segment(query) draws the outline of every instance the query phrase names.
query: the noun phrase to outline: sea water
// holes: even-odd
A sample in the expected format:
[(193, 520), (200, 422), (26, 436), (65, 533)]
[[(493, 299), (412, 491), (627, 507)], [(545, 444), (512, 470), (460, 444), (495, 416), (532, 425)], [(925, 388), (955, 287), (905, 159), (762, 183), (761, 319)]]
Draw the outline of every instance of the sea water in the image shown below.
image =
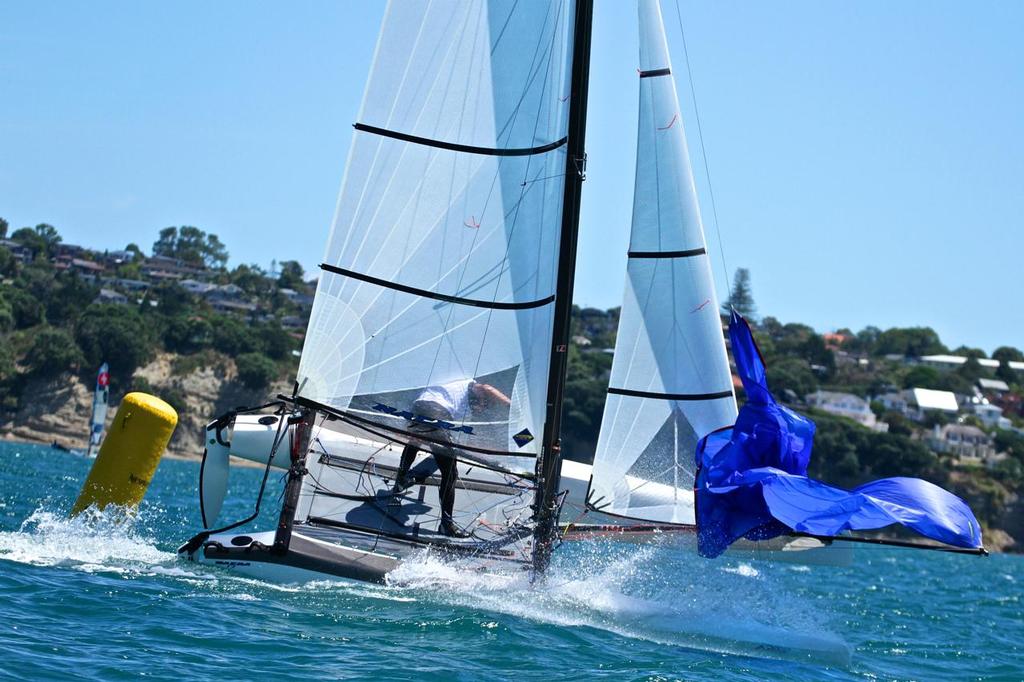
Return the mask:
[[(907, 679), (1024, 679), (1024, 558), (1012, 556), (973, 557), (872, 547), (860, 549), (849, 567), (807, 565), (725, 557), (707, 562), (669, 539), (641, 546), (607, 542), (567, 543), (560, 548), (547, 580), (539, 586), (517, 573), (478, 573), (422, 554), (396, 569), (385, 586), (325, 580), (302, 585), (275, 585), (177, 559), (174, 549), (198, 529), (197, 462), (163, 461), (136, 518), (96, 515), (66, 518), (91, 462), (47, 447), (0, 442), (0, 675), (15, 679), (119, 679), (145, 676), (156, 679), (516, 679), (622, 680)], [(242, 467), (231, 471), (232, 496), (222, 518), (249, 515), (262, 470)], [(280, 475), (272, 472), (260, 526), (272, 526), (282, 487)]]

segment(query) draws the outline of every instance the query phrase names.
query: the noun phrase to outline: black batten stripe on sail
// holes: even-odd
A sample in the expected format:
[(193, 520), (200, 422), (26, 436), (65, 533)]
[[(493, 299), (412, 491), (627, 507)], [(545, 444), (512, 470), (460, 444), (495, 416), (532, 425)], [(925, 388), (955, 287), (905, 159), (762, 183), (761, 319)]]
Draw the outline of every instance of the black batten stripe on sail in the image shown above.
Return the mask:
[(377, 278), (361, 273), (323, 263), (319, 266), (325, 271), (355, 279), (387, 288), (418, 296), (455, 304), (501, 310), (519, 310), (539, 307), (549, 304), (555, 300), (554, 294), (539, 300), (520, 302), (497, 302), (446, 295)]
[(697, 256), (706, 254), (706, 250), (704, 247), (695, 249), (675, 251), (629, 251), (626, 255), (630, 258), (646, 259), (669, 258), (684, 258)]
[(640, 78), (645, 78), (663, 76), (672, 74), (670, 68), (665, 68), (657, 69), (646, 71), (640, 71), (639, 74)]
[(732, 391), (723, 391), (714, 393), (694, 394), (677, 394), (653, 392), (641, 391), (608, 387), (607, 392), (611, 394), (634, 397), (667, 400), (684, 401), (689, 401), (712, 400), (733, 397)]
[(434, 147), (453, 151), (483, 155), (500, 156), (529, 156), (548, 152), (567, 144), (567, 136), (549, 144), (528, 148), (491, 148), (460, 144), (431, 139), (390, 130), (360, 123), (356, 123), (352, 125), (356, 130), (421, 145)]

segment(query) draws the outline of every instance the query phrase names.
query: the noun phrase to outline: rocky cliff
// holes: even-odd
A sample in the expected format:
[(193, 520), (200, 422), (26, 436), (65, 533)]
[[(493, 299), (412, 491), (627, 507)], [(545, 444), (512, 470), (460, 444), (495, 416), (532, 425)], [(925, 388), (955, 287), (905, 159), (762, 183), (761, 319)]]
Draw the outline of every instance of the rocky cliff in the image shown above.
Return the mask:
[[(235, 364), (228, 356), (210, 355), (197, 362), (194, 357), (185, 358), (165, 353), (136, 371), (132, 389), (146, 391), (167, 401), (178, 411), (179, 422), (168, 449), (172, 456), (199, 458), (203, 450), (203, 428), (213, 418), (235, 407), (261, 404), (279, 393), (290, 393), (290, 384), (282, 382), (260, 390), (248, 389), (238, 380)], [(31, 382), (26, 388), (23, 404), (13, 418), (0, 424), (0, 437), (17, 440), (49, 444), (55, 441), (67, 447), (83, 449), (87, 446), (88, 422), (91, 411), (92, 388), (73, 375), (68, 374), (52, 380)], [(108, 425), (112, 422), (118, 406), (126, 391), (111, 391)]]

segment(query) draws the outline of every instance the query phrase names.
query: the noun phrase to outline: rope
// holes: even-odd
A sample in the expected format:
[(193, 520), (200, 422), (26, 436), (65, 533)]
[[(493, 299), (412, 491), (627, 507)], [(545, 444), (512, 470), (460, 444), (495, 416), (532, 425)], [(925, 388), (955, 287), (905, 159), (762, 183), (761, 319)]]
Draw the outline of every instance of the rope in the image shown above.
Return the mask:
[(731, 299), (732, 288), (721, 234), (712, 182), (704, 140), (695, 90), (680, 9), (679, 0), (675, 0), (678, 23), (681, 38), (691, 97), (693, 103), (700, 147), (707, 180), (713, 219), (728, 291)]

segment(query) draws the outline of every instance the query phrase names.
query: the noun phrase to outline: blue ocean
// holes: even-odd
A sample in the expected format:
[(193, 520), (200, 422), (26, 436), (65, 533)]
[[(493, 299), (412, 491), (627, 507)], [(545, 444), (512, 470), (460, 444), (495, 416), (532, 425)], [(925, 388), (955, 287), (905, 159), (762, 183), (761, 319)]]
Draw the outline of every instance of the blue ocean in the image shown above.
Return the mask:
[[(970, 557), (884, 548), (859, 548), (849, 566), (807, 565), (727, 556), (708, 562), (670, 540), (639, 546), (610, 542), (567, 543), (561, 547), (546, 583), (532, 587), (523, 575), (481, 574), (442, 563), (428, 553), (400, 567), (384, 586), (329, 581), (287, 586), (264, 583), (177, 559), (174, 549), (198, 528), (196, 461), (163, 461), (137, 517), (125, 521), (100, 515), (68, 521), (66, 515), (91, 464), (85, 459), (41, 446), (2, 442), (0, 456), (0, 677), (15, 679), (258, 679), (284, 679), (851, 680), (1024, 679), (1024, 558), (1015, 556)], [(234, 469), (227, 515), (243, 516), (250, 512), (261, 469)], [(272, 493), (259, 523), (271, 528), (277, 499)], [(280, 491), (281, 483), (273, 474), (271, 490)]]

